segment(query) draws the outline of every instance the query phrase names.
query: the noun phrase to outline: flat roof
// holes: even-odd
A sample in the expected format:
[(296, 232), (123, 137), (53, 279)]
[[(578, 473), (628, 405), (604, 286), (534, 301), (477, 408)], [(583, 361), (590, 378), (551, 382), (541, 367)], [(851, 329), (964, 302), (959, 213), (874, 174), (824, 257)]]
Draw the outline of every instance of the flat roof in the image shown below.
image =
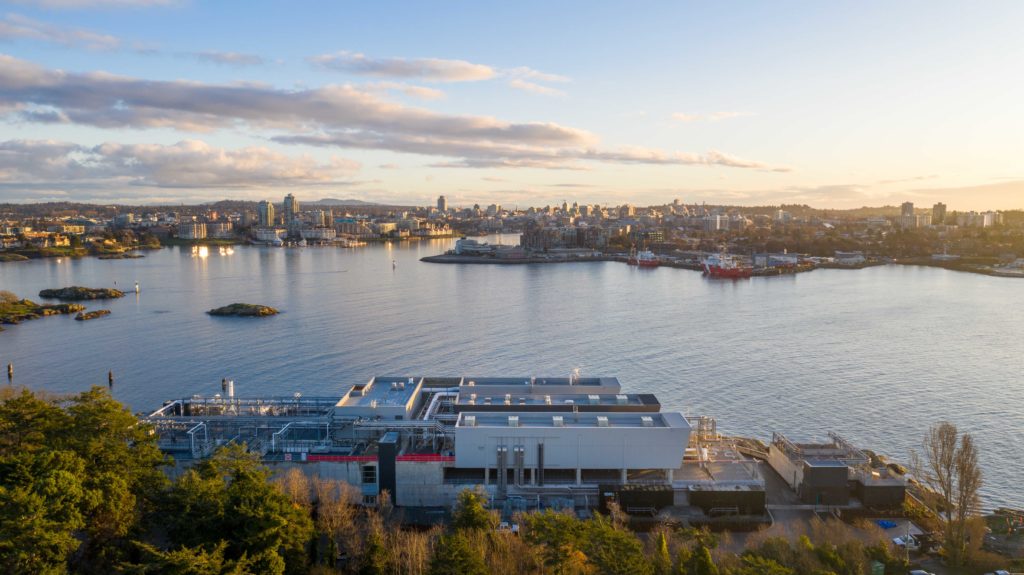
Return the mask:
[[(572, 394), (515, 394), (491, 393), (485, 388), (476, 391), (463, 387), (459, 393), (456, 404), (460, 406), (483, 405), (489, 399), (493, 405), (500, 405), (504, 403), (506, 395), (510, 395), (511, 405), (548, 405), (550, 399), (550, 405), (604, 405), (608, 406), (621, 405), (637, 406), (657, 404), (655, 397), (650, 394), (588, 394), (584, 393)], [(474, 401), (471, 395), (476, 396)]]
[[(462, 412), (455, 426), (466, 428), (478, 427), (489, 428), (507, 428), (511, 427), (534, 428), (553, 428), (560, 427), (583, 428), (598, 428), (602, 427), (615, 428), (690, 428), (681, 414), (671, 412), (656, 413), (587, 412), (560, 414), (529, 412)], [(475, 425), (466, 425), (469, 417), (475, 418)], [(511, 425), (511, 418), (516, 418), (516, 425)]]
[(463, 377), (460, 386), (464, 387), (481, 386), (507, 386), (522, 385), (526, 387), (531, 386), (579, 386), (583, 387), (590, 386), (598, 387), (603, 386), (611, 386), (620, 387), (618, 379), (614, 377), (597, 377), (587, 378), (583, 377), (572, 380), (567, 377), (535, 377), (526, 376), (522, 377)]
[(406, 406), (418, 391), (418, 385), (422, 379), (413, 377), (405, 377), (386, 376), (373, 378), (369, 383), (353, 385), (341, 400), (337, 403), (337, 407), (369, 407), (375, 402), (376, 407), (385, 407)]

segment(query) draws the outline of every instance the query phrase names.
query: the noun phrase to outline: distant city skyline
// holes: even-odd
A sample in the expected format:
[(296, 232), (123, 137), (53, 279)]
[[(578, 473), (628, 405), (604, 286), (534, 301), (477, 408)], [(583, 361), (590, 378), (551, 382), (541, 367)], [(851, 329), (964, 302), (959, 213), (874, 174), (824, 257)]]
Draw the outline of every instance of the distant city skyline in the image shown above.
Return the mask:
[(659, 205), (679, 198), (688, 203), (745, 206), (791, 204), (834, 210), (915, 202), (952, 211), (1024, 209), (1024, 175), (1018, 167), (1024, 129), (1024, 81), (1016, 72), (1024, 59), (1024, 42), (1017, 29), (1024, 5), (1006, 1), (973, 6), (925, 3), (799, 3), (741, 6), (667, 2), (452, 5), (384, 2), (369, 5), (303, 4), (300, 10), (266, 1), (235, 5), (168, 0), (63, 0), (4, 4), (0, 17), (0, 202), (75, 201), (106, 204), (196, 204), (227, 199), (276, 201), (290, 193), (303, 202), (331, 197), (401, 205), (433, 206), (442, 195), (448, 205), (542, 206), (569, 203)]

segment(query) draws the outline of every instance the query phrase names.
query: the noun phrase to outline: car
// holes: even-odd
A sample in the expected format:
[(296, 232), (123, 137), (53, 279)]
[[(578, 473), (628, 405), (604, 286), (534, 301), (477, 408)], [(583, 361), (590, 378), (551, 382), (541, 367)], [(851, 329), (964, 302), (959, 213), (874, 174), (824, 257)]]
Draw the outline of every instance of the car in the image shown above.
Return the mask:
[(898, 547), (913, 551), (921, 550), (921, 543), (913, 535), (907, 535), (905, 536), (897, 537), (892, 539), (893, 544)]
[(935, 575), (934, 573), (923, 570), (913, 570), (909, 571), (908, 575)]

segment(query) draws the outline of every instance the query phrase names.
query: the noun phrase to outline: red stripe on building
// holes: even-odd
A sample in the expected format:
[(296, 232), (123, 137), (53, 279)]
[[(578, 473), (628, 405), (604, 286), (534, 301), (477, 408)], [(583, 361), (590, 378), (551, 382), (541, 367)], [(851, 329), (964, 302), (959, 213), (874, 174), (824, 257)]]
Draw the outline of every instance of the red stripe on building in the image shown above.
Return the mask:
[(332, 455), (322, 455), (308, 454), (306, 460), (306, 461), (313, 462), (321, 461), (328, 462), (377, 462), (377, 456), (354, 456)]
[(401, 455), (396, 457), (396, 461), (405, 462), (454, 462), (456, 459), (452, 456), (446, 456), (438, 454), (410, 454), (406, 455)]

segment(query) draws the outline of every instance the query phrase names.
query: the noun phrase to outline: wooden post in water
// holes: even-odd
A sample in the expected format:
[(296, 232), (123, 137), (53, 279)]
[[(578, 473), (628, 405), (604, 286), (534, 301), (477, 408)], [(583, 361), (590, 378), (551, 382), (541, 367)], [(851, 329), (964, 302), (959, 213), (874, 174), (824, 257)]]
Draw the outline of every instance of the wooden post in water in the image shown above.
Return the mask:
[(112, 370), (111, 370), (109, 371), (108, 372), (108, 387), (112, 388), (114, 381), (114, 376)]
[(9, 383), (13, 383), (14, 370), (13, 366), (13, 362), (9, 362), (7, 368), (7, 375)]

